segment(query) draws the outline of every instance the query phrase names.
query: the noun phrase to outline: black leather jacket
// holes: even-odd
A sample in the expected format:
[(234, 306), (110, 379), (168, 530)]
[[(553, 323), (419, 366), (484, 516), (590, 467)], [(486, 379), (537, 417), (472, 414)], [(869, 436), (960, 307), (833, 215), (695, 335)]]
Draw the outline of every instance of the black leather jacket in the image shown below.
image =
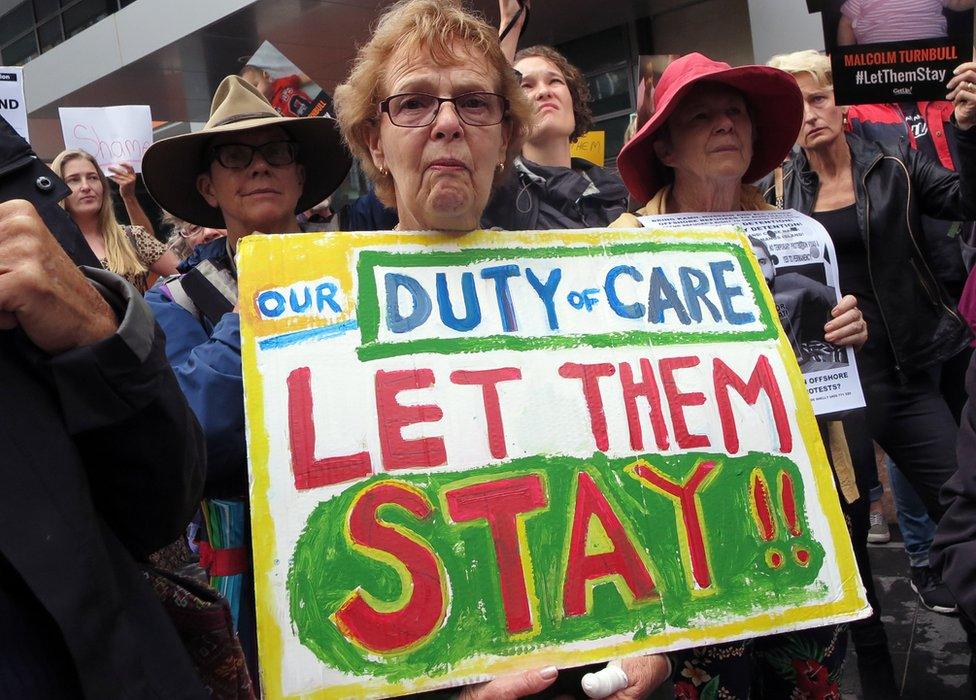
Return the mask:
[[(976, 128), (964, 132), (954, 125), (959, 148), (958, 171), (953, 172), (902, 144), (879, 144), (851, 134), (845, 135), (852, 153), (856, 206), (860, 232), (867, 250), (869, 274), (882, 314), (898, 374), (902, 377), (943, 362), (966, 347), (972, 335), (934, 274), (921, 225), (921, 215), (950, 220), (973, 220), (976, 216)], [(799, 149), (784, 165), (784, 207), (811, 214), (819, 189), (818, 175), (810, 169), (805, 153)], [(777, 204), (771, 175), (760, 184), (768, 202)]]

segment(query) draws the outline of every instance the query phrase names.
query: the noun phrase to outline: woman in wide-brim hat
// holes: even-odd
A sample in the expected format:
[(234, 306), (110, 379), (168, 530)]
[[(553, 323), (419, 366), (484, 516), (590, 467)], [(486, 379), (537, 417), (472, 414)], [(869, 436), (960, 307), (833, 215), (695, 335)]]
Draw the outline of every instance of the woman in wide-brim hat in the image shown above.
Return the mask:
[(256, 233), (279, 234), (300, 231), (296, 215), (326, 198), (343, 181), (351, 161), (332, 118), (282, 118), (258, 91), (235, 75), (222, 81), (214, 97), (210, 119), (201, 131), (160, 141), (148, 149), (143, 160), (143, 175), (148, 189), (162, 208), (192, 225), (227, 229), (227, 236), (199, 245), (179, 269), (183, 275), (162, 280), (145, 295), (165, 335), (168, 360), (206, 436), (208, 463), (205, 497), (204, 509), (208, 539), (201, 544), (201, 561), (211, 574), (211, 582), (228, 598), (252, 676), (256, 679), (257, 662), (253, 588), (248, 542), (247, 474), (236, 272), (233, 257), (239, 238)]
[(221, 208), (207, 201), (198, 188), (198, 177), (211, 166), (209, 147), (219, 136), (243, 134), (270, 127), (281, 129), (298, 147), (296, 159), (304, 170), (304, 180), (300, 196), (295, 208), (296, 213), (310, 209), (328, 196), (341, 184), (351, 165), (350, 155), (342, 144), (338, 127), (331, 117), (288, 118), (280, 116), (257, 90), (237, 76), (228, 76), (221, 83), (214, 95), (210, 117), (201, 131), (165, 139), (153, 144), (146, 152), (143, 159), (143, 176), (147, 189), (164, 210), (189, 223), (212, 228), (226, 228)]
[[(616, 163), (631, 195), (647, 204), (636, 213), (641, 216), (689, 212), (702, 213), (774, 209), (764, 201), (761, 191), (751, 184), (781, 165), (794, 145), (804, 114), (803, 97), (792, 75), (779, 69), (753, 65), (734, 68), (695, 52), (673, 61), (663, 73), (655, 91), (656, 112), (620, 152)], [(866, 328), (855, 297), (847, 295), (833, 311), (834, 317), (825, 327), (825, 340), (836, 345), (860, 347), (866, 341)], [(625, 212), (611, 227), (641, 227), (636, 216)]]
[[(620, 152), (617, 162), (622, 178), (635, 199), (648, 203), (636, 213), (643, 216), (689, 212), (722, 212), (773, 209), (752, 184), (779, 166), (790, 152), (800, 128), (804, 112), (803, 98), (795, 80), (789, 73), (764, 66), (733, 67), (694, 52), (675, 61), (664, 71), (655, 91), (656, 112)], [(707, 679), (717, 697), (756, 697), (753, 689), (760, 688), (760, 697), (777, 698), (805, 695), (814, 689), (827, 695), (838, 692), (837, 681), (846, 648), (846, 627), (835, 625), (803, 631), (696, 648), (672, 653), (676, 695), (698, 697), (697, 679)], [(847, 296), (831, 311), (834, 317), (824, 328), (826, 340), (836, 345), (861, 347), (868, 333), (854, 296)], [(611, 226), (636, 228), (642, 224), (634, 215), (624, 214)]]
[[(802, 97), (793, 77), (784, 71), (756, 65), (734, 67), (693, 52), (674, 61), (665, 69), (654, 91), (655, 112), (620, 152), (616, 166), (635, 201), (648, 203), (638, 214), (675, 213), (679, 211), (720, 211), (767, 208), (756, 190), (742, 184), (757, 181), (782, 163), (795, 141), (803, 116)], [(638, 226), (634, 216), (624, 215), (614, 225)]]

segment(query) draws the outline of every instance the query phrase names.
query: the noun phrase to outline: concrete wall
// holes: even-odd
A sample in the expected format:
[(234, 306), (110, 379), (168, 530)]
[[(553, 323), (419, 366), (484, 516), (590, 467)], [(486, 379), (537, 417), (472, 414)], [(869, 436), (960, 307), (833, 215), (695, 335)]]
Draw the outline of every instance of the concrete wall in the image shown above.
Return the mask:
[(138, 0), (26, 64), (24, 68), (27, 108), (31, 112), (50, 104), (106, 75), (257, 1), (255, 0)]
[[(735, 65), (752, 63), (753, 47), (749, 23), (749, 2), (745, 0), (703, 0), (702, 2), (690, 3), (652, 15), (653, 46), (655, 53), (662, 54), (673, 53), (682, 54), (694, 51), (703, 53), (711, 58), (728, 62)], [(775, 2), (800, 2), (803, 0), (771, 0)]]
[(820, 13), (808, 14), (805, 0), (748, 0), (748, 9), (751, 27), (751, 34), (755, 63), (765, 63), (772, 55), (806, 49), (824, 50), (824, 45)]

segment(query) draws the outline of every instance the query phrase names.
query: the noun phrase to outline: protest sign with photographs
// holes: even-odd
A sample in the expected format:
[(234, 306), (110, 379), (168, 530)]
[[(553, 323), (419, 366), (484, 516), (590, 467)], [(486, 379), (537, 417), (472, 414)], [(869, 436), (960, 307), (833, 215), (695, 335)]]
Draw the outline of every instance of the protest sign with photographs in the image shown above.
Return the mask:
[(648, 216), (640, 219), (644, 226), (698, 229), (711, 226), (734, 226), (746, 234), (764, 277), (773, 295), (779, 320), (796, 357), (816, 414), (825, 415), (862, 407), (865, 403), (853, 350), (835, 346), (824, 339), (824, 325), (832, 319), (831, 310), (840, 300), (839, 275), (833, 242), (821, 223), (794, 210)]
[(334, 116), (332, 99), (326, 92), (269, 42), (265, 41), (251, 57), (245, 60), (245, 65), (240, 73), (241, 77), (258, 89), (282, 116), (295, 117)]
[(829, 0), (822, 3), (822, 16), (826, 49), (831, 58), (835, 97), (838, 104), (867, 104), (946, 99), (946, 87), (954, 69), (973, 55), (973, 0)]
[(637, 121), (635, 127), (638, 131), (654, 112), (654, 90), (662, 74), (669, 64), (680, 56), (676, 54), (665, 54), (663, 55), (642, 55), (638, 56), (637, 74), (635, 82), (637, 86)]
[(859, 619), (869, 613), (819, 430), (790, 344), (776, 320), (775, 306), (745, 236), (736, 232), (680, 232), (660, 229), (473, 233), (460, 238), (398, 232), (344, 233), (246, 237), (239, 250), (242, 347), (262, 693), (267, 697), (378, 698), (470, 683), (515, 670), (553, 665), (565, 667)]

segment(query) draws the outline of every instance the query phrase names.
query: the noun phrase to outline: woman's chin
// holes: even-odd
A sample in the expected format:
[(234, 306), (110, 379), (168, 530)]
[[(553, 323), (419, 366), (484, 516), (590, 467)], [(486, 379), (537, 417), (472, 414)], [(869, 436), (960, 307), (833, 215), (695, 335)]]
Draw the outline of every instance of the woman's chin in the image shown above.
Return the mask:
[(472, 193), (464, 188), (440, 188), (432, 193), (425, 208), (430, 228), (442, 230), (471, 230), (477, 227), (480, 220), (481, 212), (478, 208)]

